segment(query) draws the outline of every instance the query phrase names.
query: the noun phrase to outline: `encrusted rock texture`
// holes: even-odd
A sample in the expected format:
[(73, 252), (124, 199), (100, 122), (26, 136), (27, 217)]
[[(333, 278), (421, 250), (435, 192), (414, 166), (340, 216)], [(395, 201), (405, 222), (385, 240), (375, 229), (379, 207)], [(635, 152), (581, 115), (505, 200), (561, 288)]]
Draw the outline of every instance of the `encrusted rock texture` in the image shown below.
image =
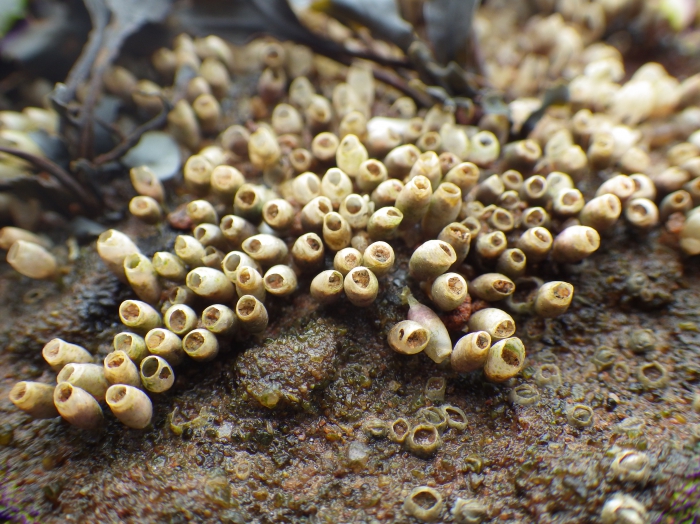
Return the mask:
[[(144, 431), (129, 430), (109, 416), (103, 431), (78, 431), (60, 419), (34, 422), (11, 405), (7, 394), (16, 380), (54, 380), (40, 354), (43, 343), (56, 336), (87, 346), (102, 356), (110, 352), (112, 335), (119, 330), (117, 307), (131, 292), (108, 273), (92, 250), (87, 248), (62, 290), (4, 272), (0, 289), (0, 329), (4, 349), (0, 354), (0, 520), (49, 522), (410, 522), (401, 507), (405, 497), (416, 485), (432, 485), (447, 501), (441, 521), (450, 522), (449, 508), (457, 497), (476, 499), (495, 522), (597, 522), (603, 503), (616, 491), (631, 493), (649, 509), (653, 522), (690, 522), (700, 511), (699, 415), (690, 408), (700, 373), (700, 285), (697, 259), (683, 260), (660, 229), (641, 239), (620, 226), (596, 254), (578, 268), (541, 276), (565, 278), (576, 286), (575, 302), (567, 314), (554, 320), (515, 319), (529, 354), (523, 375), (504, 385), (491, 385), (477, 372), (460, 376), (424, 357), (394, 354), (385, 342), (388, 328), (407, 314), (400, 295), (406, 280), (407, 250), (399, 248), (397, 270), (382, 281), (378, 302), (364, 310), (345, 304), (320, 309), (303, 290), (270, 309), (271, 325), (261, 338), (231, 341), (216, 361), (179, 368), (174, 389), (154, 397), (155, 423)], [(465, 431), (448, 430), (436, 455), (420, 459), (390, 440), (365, 435), (362, 425), (372, 417), (389, 422), (401, 416), (414, 423), (419, 408), (447, 403), (460, 407), (469, 419)], [(643, 450), (651, 459), (651, 475), (646, 485), (622, 484), (608, 473), (615, 451), (629, 448)], [(640, 365), (656, 360), (670, 372), (667, 388), (646, 391), (636, 376)], [(594, 408), (593, 426), (579, 430), (567, 423), (566, 410), (578, 402)], [(642, 355), (626, 348), (632, 330), (651, 329), (658, 339), (655, 347)], [(509, 392), (519, 383), (535, 384), (541, 396), (535, 404), (523, 407), (510, 401)], [(542, 364), (558, 365), (563, 383), (557, 388), (537, 387), (533, 375)], [(599, 372), (592, 360), (596, 349), (604, 344), (618, 351), (617, 366)], [(444, 377), (447, 384), (444, 402), (428, 400), (424, 391), (429, 377)], [(651, 293), (641, 293), (629, 280), (634, 273), (644, 273)], [(157, 249), (157, 237), (139, 240)]]

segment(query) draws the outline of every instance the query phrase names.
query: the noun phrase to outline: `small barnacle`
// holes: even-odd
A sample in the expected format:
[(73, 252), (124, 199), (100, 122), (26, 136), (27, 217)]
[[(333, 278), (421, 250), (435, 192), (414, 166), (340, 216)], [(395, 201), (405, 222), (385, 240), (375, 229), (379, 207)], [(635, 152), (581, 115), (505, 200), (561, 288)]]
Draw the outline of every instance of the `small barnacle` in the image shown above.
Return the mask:
[(522, 384), (513, 388), (510, 394), (510, 398), (513, 403), (525, 406), (531, 405), (537, 402), (540, 397), (538, 390), (533, 386), (529, 384)]
[(650, 521), (645, 507), (632, 496), (620, 493), (616, 493), (605, 502), (601, 514), (601, 519), (604, 524), (646, 524)]
[(544, 364), (538, 368), (535, 374), (534, 379), (539, 387), (549, 387), (556, 388), (561, 385), (562, 381), (561, 373), (558, 366), (551, 364)]
[(645, 453), (632, 450), (625, 450), (616, 455), (610, 467), (613, 477), (622, 482), (633, 482), (641, 484), (646, 484), (650, 476), (651, 468), (649, 458)]
[[(440, 436), (438, 427), (432, 423), (422, 422), (410, 428), (405, 438), (405, 444), (408, 450), (420, 457), (429, 457), (436, 453), (439, 448), (442, 444), (442, 440)], [(440, 417), (445, 417), (435, 408)]]
[(433, 488), (425, 486), (421, 486), (412, 490), (404, 501), (403, 506), (404, 511), (410, 516), (424, 522), (432, 522), (438, 520), (442, 511), (444, 504), (442, 496)]
[(435, 401), (440, 401), (444, 400), (445, 396), (446, 381), (444, 377), (432, 377), (428, 379), (425, 388), (425, 394), (428, 399)]
[(594, 414), (592, 409), (589, 406), (578, 404), (569, 408), (566, 414), (568, 423), (573, 426), (579, 428), (587, 427), (592, 425), (594, 421)]
[(446, 415), (443, 411), (436, 407), (424, 407), (419, 410), (417, 414), (417, 418), (424, 423), (434, 426), (438, 431), (440, 433), (444, 432), (448, 425), (448, 420)]
[(440, 407), (440, 408), (446, 419), (448, 427), (461, 431), (467, 428), (467, 417), (463, 410), (456, 406), (448, 404)]
[(153, 412), (152, 402), (149, 398), (142, 390), (137, 387), (123, 384), (118, 384), (110, 387), (106, 393), (106, 402), (112, 412), (122, 423), (131, 428), (136, 429), (142, 429), (150, 424)]
[(629, 336), (627, 343), (628, 348), (635, 353), (642, 353), (653, 350), (658, 342), (653, 331), (649, 329), (635, 329)]
[(402, 443), (405, 441), (406, 437), (411, 429), (411, 426), (405, 418), (398, 418), (390, 423), (388, 429), (388, 439), (396, 443)]
[(598, 371), (601, 371), (611, 367), (614, 363), (618, 356), (616, 351), (612, 348), (608, 346), (601, 346), (597, 348), (593, 356), (592, 361), (596, 367)]
[(63, 418), (71, 424), (82, 429), (94, 429), (102, 425), (104, 419), (102, 410), (98, 402), (91, 394), (84, 390), (67, 382), (63, 382), (58, 384), (54, 391), (53, 398), (56, 409), (61, 416)]
[(364, 433), (368, 436), (375, 438), (383, 438), (387, 436), (389, 430), (389, 426), (386, 422), (381, 420), (377, 418), (370, 418), (364, 422), (362, 426)]
[(666, 388), (669, 378), (669, 374), (666, 368), (656, 361), (644, 364), (639, 367), (637, 374), (638, 379), (645, 389), (650, 390)]
[(457, 498), (451, 511), (456, 524), (479, 524), (488, 517), (488, 508), (473, 499), (467, 499)]

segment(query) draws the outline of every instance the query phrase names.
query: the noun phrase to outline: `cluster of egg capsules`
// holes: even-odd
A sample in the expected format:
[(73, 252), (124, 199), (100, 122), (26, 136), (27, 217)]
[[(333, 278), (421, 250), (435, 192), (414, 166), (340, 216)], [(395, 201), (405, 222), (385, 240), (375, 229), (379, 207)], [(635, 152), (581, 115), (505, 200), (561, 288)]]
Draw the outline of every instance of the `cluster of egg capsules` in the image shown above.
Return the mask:
[[(167, 390), (175, 380), (172, 368), (184, 359), (209, 360), (217, 355), (220, 341), (240, 330), (260, 334), (267, 326), (266, 296), (293, 294), (302, 273), (315, 273), (309, 293), (320, 302), (328, 305), (344, 296), (359, 308), (372, 304), (380, 291), (378, 279), (390, 272), (396, 259), (389, 241), (399, 238), (415, 248), (407, 269), (439, 311), (448, 312), (462, 307), (468, 295), (489, 302), (504, 301), (513, 311), (554, 318), (568, 310), (574, 290), (567, 282), (548, 282), (524, 276), (527, 268), (550, 260), (564, 264), (580, 262), (599, 248), (601, 234), (614, 226), (622, 214), (632, 226), (645, 229), (688, 206), (677, 188), (656, 207), (656, 182), (644, 174), (612, 176), (600, 186), (595, 197), (587, 203), (567, 170), (582, 179), (587, 171), (617, 164), (626, 158), (615, 146), (616, 137), (630, 138), (616, 126), (604, 144), (591, 130), (596, 121), (606, 130), (609, 121), (579, 112), (569, 127), (551, 126), (534, 138), (513, 142), (504, 147), (486, 118), (482, 129), (457, 124), (452, 109), (438, 104), (419, 116), (413, 99), (397, 96), (387, 114), (370, 118), (376, 89), (370, 68), (360, 63), (347, 68), (344, 82), (336, 82), (330, 99), (318, 94), (306, 76), (296, 76), (289, 86), (287, 102), (276, 104), (269, 120), (250, 127), (231, 125), (218, 135), (216, 145), (207, 145), (184, 163), (184, 182), (191, 193), (201, 197), (185, 207), (193, 235), (179, 235), (173, 252), (157, 252), (150, 260), (125, 234), (111, 229), (99, 237), (96, 249), (107, 267), (131, 286), (140, 300), (128, 300), (120, 306), (120, 318), (132, 331), (115, 336), (115, 349), (102, 366), (77, 358), (77, 346), (54, 340), (47, 347), (72, 349), (60, 360), (59, 388), (22, 382), (13, 389), (12, 402), (34, 416), (60, 414), (80, 427), (90, 427), (102, 418), (98, 402), (104, 398), (118, 418), (132, 427), (147, 426), (153, 408), (142, 388), (154, 393)], [(467, 333), (453, 347), (446, 325), (432, 309), (409, 297), (409, 318), (394, 326), (387, 337), (392, 349), (408, 355), (424, 351), (435, 363), (448, 360), (459, 373), (482, 368), (487, 378), (499, 383), (518, 374), (525, 362), (525, 348), (515, 334), (514, 318), (500, 308), (488, 307), (469, 315)], [(21, 273), (34, 278), (51, 278), (58, 271), (54, 256), (31, 233), (12, 230), (8, 260)], [(200, 148), (203, 135), (216, 133), (223, 122), (220, 107), (210, 121), (186, 99), (178, 101), (169, 118), (169, 130), (184, 146)], [(131, 169), (131, 179), (137, 194), (128, 206), (132, 214), (146, 223), (161, 221), (167, 198), (158, 176), (145, 166)], [(257, 112), (285, 98), (284, 47), (267, 41), (260, 48), (266, 68), (260, 78)], [(225, 82), (218, 88), (209, 73), (222, 49), (179, 37), (173, 57), (208, 69), (189, 84), (223, 96)], [(473, 267), (486, 271), (468, 284), (460, 269), (468, 256)], [(514, 291), (521, 281), (536, 289), (522, 302), (514, 301)], [(191, 306), (196, 296), (211, 303), (199, 317)], [(333, 269), (324, 269), (326, 248), (334, 253)], [(673, 154), (686, 159), (693, 144), (689, 142)], [(82, 418), (71, 415), (72, 397), (78, 412), (96, 414)], [(656, 177), (668, 193), (670, 175)], [(502, 172), (481, 174), (497, 162)], [(100, 382), (98, 390), (80, 380)], [(587, 153), (577, 143), (590, 142)]]

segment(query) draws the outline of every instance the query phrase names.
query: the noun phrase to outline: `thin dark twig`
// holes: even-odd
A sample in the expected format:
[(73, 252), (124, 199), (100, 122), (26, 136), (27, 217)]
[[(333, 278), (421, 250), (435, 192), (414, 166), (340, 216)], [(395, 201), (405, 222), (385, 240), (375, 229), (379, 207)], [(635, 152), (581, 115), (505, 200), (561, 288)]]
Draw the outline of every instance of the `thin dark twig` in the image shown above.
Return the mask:
[(139, 126), (118, 145), (110, 151), (95, 158), (92, 164), (94, 168), (105, 163), (117, 160), (122, 156), (137, 143), (145, 132), (162, 127), (167, 122), (167, 116), (177, 102), (184, 97), (187, 86), (189, 82), (197, 73), (189, 66), (182, 66), (178, 71), (175, 78), (172, 100), (169, 100), (161, 96), (161, 100), (163, 104), (162, 110), (152, 119)]
[(47, 172), (51, 175), (62, 185), (74, 193), (82, 203), (87, 210), (94, 211), (99, 210), (100, 206), (96, 197), (87, 192), (62, 168), (50, 160), (36, 156), (21, 150), (0, 146), (0, 153), (8, 154), (25, 160), (33, 164), (38, 168)]
[(148, 131), (162, 127), (166, 123), (168, 114), (172, 107), (167, 100), (163, 100), (163, 109), (155, 117), (139, 126), (123, 140), (123, 141), (110, 151), (96, 157), (92, 162), (93, 166), (98, 166), (118, 159), (125, 154), (130, 149), (137, 144), (143, 134)]

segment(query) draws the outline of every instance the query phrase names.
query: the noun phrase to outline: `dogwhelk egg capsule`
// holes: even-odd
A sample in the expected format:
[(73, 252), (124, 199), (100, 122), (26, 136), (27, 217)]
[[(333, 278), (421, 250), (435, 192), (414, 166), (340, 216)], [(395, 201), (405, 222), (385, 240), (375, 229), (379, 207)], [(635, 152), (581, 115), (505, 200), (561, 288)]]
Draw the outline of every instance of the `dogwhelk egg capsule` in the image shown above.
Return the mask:
[(235, 332), (238, 327), (238, 319), (233, 310), (227, 306), (220, 304), (215, 304), (206, 308), (202, 313), (201, 319), (203, 327), (216, 335), (225, 337)]
[(505, 187), (502, 180), (498, 175), (494, 174), (479, 183), (476, 187), (475, 199), (481, 202), (485, 205), (493, 204), (497, 203), (500, 197), (505, 190)]
[(333, 264), (335, 270), (341, 273), (343, 277), (356, 267), (361, 266), (363, 262), (363, 254), (358, 250), (351, 247), (340, 249), (335, 255)]
[(600, 247), (600, 237), (598, 233), (595, 229), (585, 226), (575, 226), (564, 229), (554, 240), (552, 248), (552, 256), (555, 261), (566, 263), (575, 263), (580, 261), (594, 253)]
[(199, 328), (191, 331), (182, 339), (182, 346), (186, 354), (194, 360), (202, 362), (211, 360), (215, 358), (219, 351), (219, 343), (214, 333), (206, 329)]
[(122, 323), (128, 327), (141, 331), (148, 331), (154, 328), (161, 326), (162, 322), (160, 314), (151, 306), (144, 302), (133, 300), (127, 300), (122, 302), (119, 308), (119, 313)]
[(150, 398), (142, 391), (132, 385), (119, 384), (111, 386), (107, 391), (106, 396), (106, 401), (115, 417), (127, 426), (133, 429), (142, 429), (149, 425), (151, 421), (153, 410)]
[(479, 166), (483, 167), (488, 166), (494, 162), (500, 156), (500, 144), (498, 139), (491, 131), (479, 131), (471, 138), (470, 142), (471, 146), (469, 154), (469, 161)]
[(238, 301), (236, 305), (235, 311), (243, 329), (251, 333), (260, 333), (264, 331), (268, 324), (268, 313), (263, 303), (253, 296), (249, 295), (243, 295)]
[(497, 259), (507, 248), (508, 243), (504, 233), (501, 231), (494, 231), (492, 232), (478, 235), (475, 248), (478, 255), (482, 258), (487, 260), (492, 259)]
[(525, 360), (525, 349), (521, 340), (517, 336), (498, 341), (489, 349), (484, 367), (484, 373), (487, 378), (494, 382), (502, 382), (515, 376), (521, 371), (524, 366)]
[(665, 221), (671, 214), (679, 212), (686, 214), (693, 206), (692, 199), (690, 193), (684, 190), (679, 190), (667, 195), (661, 202), (659, 210), (661, 221)]
[(140, 167), (135, 167), (130, 170), (130, 179), (135, 190), (139, 195), (151, 197), (162, 204), (165, 195), (163, 186), (157, 175), (147, 166), (138, 166)]
[(399, 227), (403, 219), (403, 215), (396, 207), (383, 207), (374, 212), (370, 217), (367, 226), (367, 231), (370, 237), (374, 240), (387, 240), (395, 237)]
[(129, 206), (129, 212), (136, 218), (148, 224), (154, 224), (160, 222), (162, 215), (162, 211), (157, 201), (151, 197), (139, 195), (131, 199)]
[(189, 272), (186, 278), (186, 286), (199, 296), (215, 302), (229, 302), (234, 298), (235, 294), (234, 286), (224, 273), (218, 270), (207, 267), (199, 267)]
[(182, 336), (197, 327), (198, 319), (197, 315), (192, 308), (184, 304), (175, 304), (168, 308), (163, 317), (166, 328), (179, 336)]
[(523, 210), (521, 217), (521, 223), (522, 227), (527, 229), (529, 228), (540, 227), (547, 228), (550, 223), (550, 219), (549, 215), (545, 209), (541, 207), (530, 207)]
[(267, 234), (258, 234), (244, 240), (242, 246), (243, 251), (263, 266), (271, 266), (283, 262), (288, 254), (288, 249), (284, 241), (274, 236)]
[(323, 225), (323, 237), (324, 241), (329, 248), (334, 251), (338, 251), (350, 245), (352, 237), (352, 231), (350, 225), (343, 216), (336, 212), (330, 212), (324, 216)]
[(386, 167), (389, 178), (395, 178), (402, 179), (410, 173), (413, 166), (418, 160), (421, 154), (420, 150), (414, 144), (405, 144), (392, 149), (386, 156), (383, 162)]
[(418, 247), (413, 253), (409, 261), (409, 272), (412, 277), (419, 280), (426, 280), (435, 278), (447, 271), (457, 260), (454, 248), (446, 242), (435, 240), (429, 240)]
[(59, 414), (54, 404), (53, 396), (55, 387), (51, 385), (37, 382), (31, 382), (26, 381), (16, 383), (10, 391), (9, 397), (11, 401), (15, 406), (36, 419), (56, 418)]
[(394, 265), (395, 257), (393, 249), (387, 242), (379, 241), (371, 244), (367, 247), (362, 256), (362, 264), (374, 273), (378, 277), (386, 275)]
[(115, 352), (122, 351), (137, 365), (149, 354), (143, 338), (135, 333), (125, 332), (116, 334), (113, 340), (113, 345)]
[(66, 421), (75, 426), (82, 429), (94, 429), (100, 426), (103, 421), (103, 414), (97, 400), (88, 392), (67, 382), (59, 383), (54, 390), (54, 403), (58, 412)]
[(105, 376), (105, 370), (102, 365), (87, 363), (70, 363), (63, 367), (57, 376), (57, 383), (67, 382), (86, 391), (99, 401), (104, 400), (104, 396), (109, 384)]
[(147, 347), (150, 353), (158, 356), (164, 359), (171, 365), (175, 366), (182, 362), (184, 358), (184, 352), (182, 348), (182, 339), (169, 330), (162, 328), (155, 328), (148, 332), (144, 338)]
[(373, 272), (363, 266), (358, 266), (349, 271), (344, 280), (344, 291), (349, 301), (354, 305), (360, 307), (366, 307), (372, 304), (375, 300), (377, 296), (379, 288), (377, 279)]
[(437, 237), (438, 240), (445, 242), (451, 245), (455, 251), (456, 260), (452, 267), (460, 266), (466, 258), (470, 249), (472, 234), (468, 227), (463, 224), (456, 222), (454, 222), (444, 227)]
[(522, 276), (525, 272), (527, 261), (525, 254), (519, 248), (512, 248), (510, 249), (506, 249), (498, 258), (496, 268), (498, 272), (512, 279)]
[(276, 231), (285, 231), (291, 227), (294, 220), (295, 213), (294, 208), (288, 201), (282, 198), (276, 198), (265, 202), (262, 211), (262, 217), (266, 224)]
[(415, 300), (412, 295), (408, 297), (408, 303), (410, 307), (408, 314), (408, 320), (414, 321), (423, 326), (430, 334), (429, 341), (424, 350), (426, 355), (438, 364), (451, 356), (452, 350), (452, 344), (447, 330), (441, 319), (431, 309)]
[(266, 272), (263, 279), (265, 290), (272, 295), (281, 296), (287, 295), (293, 293), (297, 287), (297, 278), (292, 268), (285, 265), (275, 265)]
[(300, 173), (306, 172), (310, 170), (314, 163), (314, 158), (312, 154), (309, 150), (302, 148), (296, 148), (289, 154), (289, 161), (295, 172)]
[(251, 134), (248, 143), (248, 152), (251, 163), (258, 169), (262, 170), (275, 164), (281, 154), (281, 150), (273, 131), (268, 127), (261, 125), (256, 131)]
[(242, 173), (234, 167), (226, 165), (219, 165), (212, 170), (210, 179), (211, 189), (215, 194), (222, 198), (232, 199), (240, 187), (245, 183), (245, 179)]
[(320, 191), (322, 195), (330, 200), (334, 209), (338, 209), (345, 198), (349, 195), (353, 193), (353, 186), (352, 181), (348, 175), (339, 168), (331, 168), (324, 175), (320, 182)]
[(538, 262), (546, 259), (552, 248), (553, 242), (552, 236), (548, 229), (541, 227), (533, 227), (524, 231), (516, 243), (516, 247), (524, 253), (528, 261), (534, 262)]
[(111, 384), (125, 384), (141, 388), (141, 382), (138, 369), (135, 363), (129, 357), (125, 351), (116, 351), (107, 355), (104, 360), (104, 375), (107, 381)]
[(434, 238), (446, 226), (456, 220), (459, 214), (462, 203), (462, 193), (458, 186), (449, 182), (443, 182), (437, 188), (430, 198), (428, 209), (422, 219), (422, 230), (425, 237)]
[(194, 225), (197, 225), (203, 223), (218, 224), (219, 220), (216, 212), (212, 204), (205, 200), (194, 200), (187, 205), (186, 210), (188, 216)]
[(257, 230), (254, 225), (242, 217), (235, 215), (227, 215), (222, 218), (220, 225), (220, 228), (224, 237), (232, 244), (235, 246), (239, 246), (245, 240), (256, 234)]
[(330, 213), (333, 209), (331, 201), (328, 197), (320, 196), (312, 200), (301, 209), (300, 217), (302, 226), (305, 231), (318, 233), (322, 231), (324, 218), (326, 214)]
[(486, 331), (491, 337), (495, 341), (511, 337), (515, 332), (515, 324), (512, 317), (502, 310), (495, 308), (485, 308), (472, 314), (468, 323), (469, 332)]
[(368, 153), (364, 146), (356, 135), (348, 134), (339, 143), (336, 153), (336, 161), (338, 168), (351, 177), (355, 177), (359, 173), (360, 165), (368, 159)]
[(176, 239), (174, 245), (175, 254), (184, 262), (191, 267), (197, 267), (202, 265), (202, 259), (205, 254), (205, 248), (197, 239), (189, 235), (179, 235)]
[(138, 297), (142, 300), (155, 305), (160, 299), (161, 293), (161, 287), (158, 280), (158, 276), (150, 260), (146, 257), (140, 254), (131, 254), (124, 259), (124, 269), (127, 280)]
[(394, 206), (397, 200), (397, 199), (404, 187), (404, 184), (400, 181), (396, 179), (389, 179), (379, 184), (374, 190), (371, 195), (371, 199), (376, 208), (380, 208), (390, 206)]
[(403, 223), (410, 224), (419, 222), (427, 212), (432, 194), (432, 190), (430, 182), (426, 177), (420, 175), (407, 182), (398, 195), (395, 202), (395, 207), (399, 209), (404, 215)]
[(246, 295), (251, 295), (261, 301), (265, 299), (266, 293), (262, 276), (259, 271), (252, 267), (245, 266), (239, 268), (236, 274), (235, 284), (237, 293), (239, 297)]
[(323, 304), (329, 304), (338, 300), (344, 291), (344, 281), (343, 276), (339, 271), (333, 270), (326, 270), (318, 274), (311, 282), (310, 291), (311, 295), (319, 302)]
[(27, 230), (11, 226), (0, 228), (0, 249), (9, 250), (14, 243), (21, 240), (27, 242), (36, 244), (48, 249), (51, 247), (51, 243), (47, 240)]
[(436, 278), (433, 282), (431, 288), (431, 299), (438, 308), (443, 311), (450, 311), (460, 306), (465, 301), (467, 294), (467, 284), (464, 277), (456, 273), (444, 273)]
[(375, 159), (368, 159), (360, 165), (358, 174), (356, 175), (355, 180), (358, 187), (361, 191), (369, 193), (373, 191), (378, 186), (388, 178), (388, 173), (385, 165), (381, 162)]
[(237, 191), (233, 202), (234, 212), (233, 216), (237, 216), (254, 223), (258, 223), (262, 217), (262, 212), (264, 204), (269, 199), (263, 186), (259, 186), (254, 184), (244, 183)]
[(579, 215), (579, 220), (582, 225), (591, 227), (599, 232), (605, 231), (613, 227), (619, 218), (622, 211), (622, 206), (619, 198), (613, 194), (606, 194), (594, 198), (585, 204)]
[(172, 367), (166, 360), (159, 356), (155, 355), (149, 355), (141, 362), (140, 369), (140, 376), (144, 388), (151, 392), (157, 393), (161, 393), (170, 389), (174, 383), (175, 377)]
[(501, 300), (512, 294), (515, 290), (515, 284), (509, 278), (504, 275), (496, 273), (487, 273), (481, 275), (472, 281), (469, 286), (472, 295), (478, 298), (491, 302)]
[(388, 335), (388, 343), (392, 349), (401, 354), (412, 355), (424, 350), (430, 341), (430, 332), (417, 322), (409, 320), (404, 320), (394, 325)]
[(477, 185), (480, 175), (480, 171), (477, 165), (470, 162), (462, 162), (452, 168), (445, 174), (444, 181), (452, 183), (459, 187), (463, 195), (468, 194), (471, 189)]
[(432, 189), (434, 192), (436, 190), (442, 178), (442, 173), (438, 156), (434, 151), (429, 151), (421, 154), (411, 168), (409, 173), (406, 178), (405, 182), (419, 175), (424, 176), (430, 180)]
[(203, 155), (192, 155), (187, 160), (183, 169), (184, 178), (186, 186), (199, 193), (206, 193), (210, 186), (213, 167), (209, 161)]
[(322, 132), (315, 136), (313, 140), (312, 139), (311, 150), (313, 156), (322, 162), (327, 162), (335, 158), (339, 145), (339, 139), (335, 134), (328, 132)]
[(596, 192), (596, 197), (610, 193), (618, 197), (622, 203), (626, 202), (633, 194), (636, 190), (635, 181), (626, 175), (618, 174), (607, 180), (601, 184)]
[(652, 228), (659, 224), (659, 211), (655, 203), (649, 199), (641, 198), (635, 198), (628, 202), (625, 212), (625, 216), (630, 224), (640, 229), (647, 230)]
[(544, 204), (547, 199), (548, 186), (547, 185), (547, 180), (543, 177), (539, 175), (534, 175), (525, 180), (524, 181), (520, 191), (520, 198), (532, 205), (537, 205)]
[(37, 279), (48, 279), (56, 276), (58, 268), (57, 263), (53, 255), (40, 245), (22, 240), (16, 240), (9, 249), (7, 256), (7, 262), (17, 271), (21, 274), (30, 278)]
[(544, 318), (553, 318), (564, 314), (568, 309), (573, 298), (574, 288), (570, 283), (559, 281), (553, 281), (544, 284), (538, 289), (534, 303), (534, 310), (537, 315)]
[(311, 172), (307, 172), (299, 175), (291, 180), (291, 192), (293, 197), (302, 207), (315, 198), (321, 195), (321, 181), (317, 175)]
[(585, 204), (585, 199), (579, 190), (575, 189), (563, 189), (554, 196), (552, 201), (552, 205), (554, 213), (560, 216), (568, 217), (578, 214), (583, 208)]
[(109, 270), (123, 281), (126, 281), (124, 270), (124, 261), (127, 256), (131, 254), (139, 254), (140, 252), (138, 248), (128, 236), (114, 229), (111, 229), (102, 233), (98, 238), (96, 246), (99, 255)]
[(455, 345), (451, 357), (451, 365), (454, 370), (461, 373), (472, 371), (483, 367), (486, 361), (491, 343), (491, 336), (485, 331), (477, 331), (466, 335), (459, 339)]
[(302, 270), (311, 270), (318, 267), (323, 264), (324, 254), (324, 249), (322, 240), (316, 233), (306, 233), (297, 238), (291, 250), (292, 257), (296, 265)]

